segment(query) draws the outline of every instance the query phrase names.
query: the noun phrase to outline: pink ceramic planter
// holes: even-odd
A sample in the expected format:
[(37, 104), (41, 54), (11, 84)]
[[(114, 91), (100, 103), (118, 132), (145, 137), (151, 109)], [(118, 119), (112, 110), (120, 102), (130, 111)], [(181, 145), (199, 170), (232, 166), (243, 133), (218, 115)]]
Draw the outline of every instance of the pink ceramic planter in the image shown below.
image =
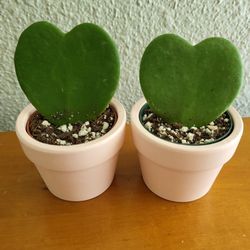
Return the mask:
[(123, 144), (125, 131), (126, 117), (126, 113), (122, 105), (116, 99), (112, 99), (111, 104), (116, 111), (118, 116), (116, 124), (108, 133), (101, 137), (88, 143), (68, 146), (59, 146), (42, 143), (32, 138), (26, 131), (26, 123), (30, 116), (36, 109), (30, 104), (19, 114), (16, 123), (16, 133), (19, 139), (24, 152), (28, 158), (34, 163), (48, 188), (54, 195), (62, 199), (72, 201), (81, 201), (93, 198), (104, 192), (111, 184), (113, 180), (119, 151)]
[(211, 144), (199, 146), (184, 145), (172, 143), (159, 138), (149, 132), (144, 128), (139, 119), (139, 113), (141, 109), (146, 102), (144, 97), (134, 105), (131, 112), (131, 120), (133, 139), (138, 152), (142, 174), (145, 183), (152, 192), (165, 199), (180, 202), (186, 202), (195, 200), (205, 195), (210, 189), (224, 164), (231, 159), (238, 145), (243, 132), (243, 125), (242, 118), (234, 108), (230, 106), (229, 110), (234, 122), (234, 128), (231, 134), (221, 141)]

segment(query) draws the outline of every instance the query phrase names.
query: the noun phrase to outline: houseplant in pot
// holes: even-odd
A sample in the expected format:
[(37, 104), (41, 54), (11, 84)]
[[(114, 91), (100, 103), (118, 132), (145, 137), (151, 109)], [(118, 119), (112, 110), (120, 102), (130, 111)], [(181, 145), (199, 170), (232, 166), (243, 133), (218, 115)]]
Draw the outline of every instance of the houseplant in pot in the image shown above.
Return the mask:
[(237, 147), (243, 132), (243, 123), (241, 117), (231, 104), (237, 95), (242, 85), (242, 66), (239, 54), (233, 44), (224, 38), (209, 38), (193, 46), (179, 36), (172, 34), (165, 34), (154, 39), (145, 50), (140, 65), (140, 84), (145, 97), (137, 102), (133, 107), (131, 113), (131, 122), (134, 142), (138, 152), (143, 179), (147, 186), (156, 194), (168, 200), (180, 202), (185, 202), (195, 200), (205, 195), (210, 189), (222, 167), (233, 155)]
[(114, 176), (118, 153), (123, 143), (126, 115), (124, 108), (116, 99), (112, 98), (118, 85), (119, 75), (119, 59), (116, 47), (110, 37), (103, 29), (96, 25), (88, 23), (80, 24), (66, 34), (50, 23), (43, 21), (33, 24), (23, 31), (17, 45), (14, 58), (17, 77), (21, 87), (31, 103), (21, 111), (16, 122), (16, 133), (26, 156), (34, 163), (50, 191), (56, 196), (64, 200), (79, 201), (94, 198), (106, 190), (110, 185)]

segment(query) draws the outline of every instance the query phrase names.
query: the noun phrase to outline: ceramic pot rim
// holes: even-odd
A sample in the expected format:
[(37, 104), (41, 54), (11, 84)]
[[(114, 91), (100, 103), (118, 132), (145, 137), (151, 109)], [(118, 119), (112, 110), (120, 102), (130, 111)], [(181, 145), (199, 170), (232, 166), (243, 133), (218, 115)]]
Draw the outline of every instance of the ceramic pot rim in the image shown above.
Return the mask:
[(147, 140), (157, 144), (163, 147), (167, 147), (170, 150), (179, 150), (188, 152), (193, 151), (201, 152), (209, 150), (216, 150), (219, 148), (227, 147), (236, 140), (238, 140), (240, 136), (241, 137), (243, 130), (243, 123), (242, 119), (240, 115), (235, 108), (231, 107), (229, 107), (228, 112), (231, 114), (234, 125), (232, 132), (226, 137), (223, 139), (219, 141), (214, 143), (201, 145), (197, 146), (174, 143), (164, 140), (161, 139), (151, 133), (144, 128), (139, 118), (139, 114), (142, 108), (146, 103), (146, 102), (145, 98), (142, 98), (136, 102), (133, 107), (131, 113), (131, 121), (132, 125), (136, 127), (136, 128)]
[(16, 121), (16, 133), (20, 141), (25, 144), (29, 147), (34, 148), (40, 151), (60, 154), (75, 153), (80, 151), (82, 152), (86, 150), (91, 150), (89, 149), (94, 148), (98, 145), (105, 144), (108, 140), (112, 140), (123, 128), (124, 123), (126, 123), (126, 112), (124, 108), (120, 102), (116, 99), (112, 97), (110, 104), (115, 110), (117, 114), (117, 120), (112, 129), (106, 134), (101, 137), (89, 142), (75, 145), (70, 145), (66, 146), (54, 145), (43, 143), (35, 139), (28, 134), (26, 130), (26, 125), (29, 118), (36, 110), (32, 104), (27, 105), (20, 113)]

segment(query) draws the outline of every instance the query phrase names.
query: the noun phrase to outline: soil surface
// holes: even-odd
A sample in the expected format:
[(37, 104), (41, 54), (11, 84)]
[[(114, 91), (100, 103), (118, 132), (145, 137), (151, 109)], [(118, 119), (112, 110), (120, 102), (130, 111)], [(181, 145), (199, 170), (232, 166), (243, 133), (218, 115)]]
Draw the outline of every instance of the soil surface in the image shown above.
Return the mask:
[(35, 139), (41, 142), (54, 145), (59, 145), (64, 146), (73, 145), (77, 144), (84, 143), (94, 140), (104, 135), (110, 131), (114, 125), (116, 121), (116, 114), (114, 110), (109, 106), (96, 120), (90, 121), (80, 122), (72, 124), (67, 124), (57, 127), (47, 121), (40, 113), (36, 112), (32, 115), (29, 121), (28, 130), (29, 134)]
[(183, 124), (175, 123), (170, 124), (163, 121), (160, 117), (153, 113), (150, 109), (146, 109), (143, 114), (142, 123), (145, 128), (150, 132), (158, 137), (171, 142), (185, 144), (201, 145), (205, 144), (209, 144), (219, 140), (229, 132), (231, 127), (231, 120), (227, 112), (224, 113), (218, 118), (215, 121), (211, 122), (205, 126), (199, 127), (188, 127), (181, 125)]

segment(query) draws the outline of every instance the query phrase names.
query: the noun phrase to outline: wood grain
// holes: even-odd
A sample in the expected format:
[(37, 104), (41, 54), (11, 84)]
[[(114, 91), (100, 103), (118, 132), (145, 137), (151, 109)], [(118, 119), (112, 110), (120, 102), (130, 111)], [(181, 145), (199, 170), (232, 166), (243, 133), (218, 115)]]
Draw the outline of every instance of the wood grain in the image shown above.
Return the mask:
[(130, 128), (128, 124), (125, 144), (121, 151), (115, 179), (110, 188), (103, 195), (88, 201), (75, 203), (63, 201), (50, 194), (32, 163), (28, 161), (22, 152), (14, 132), (0, 132), (0, 249), (117, 249), (232, 249), (250, 249), (250, 118), (244, 118), (245, 127), (244, 134), (239, 147), (234, 157), (222, 170), (211, 191), (202, 199), (189, 203), (176, 203), (167, 201), (156, 196), (145, 186), (141, 177), (137, 156), (132, 142)]

